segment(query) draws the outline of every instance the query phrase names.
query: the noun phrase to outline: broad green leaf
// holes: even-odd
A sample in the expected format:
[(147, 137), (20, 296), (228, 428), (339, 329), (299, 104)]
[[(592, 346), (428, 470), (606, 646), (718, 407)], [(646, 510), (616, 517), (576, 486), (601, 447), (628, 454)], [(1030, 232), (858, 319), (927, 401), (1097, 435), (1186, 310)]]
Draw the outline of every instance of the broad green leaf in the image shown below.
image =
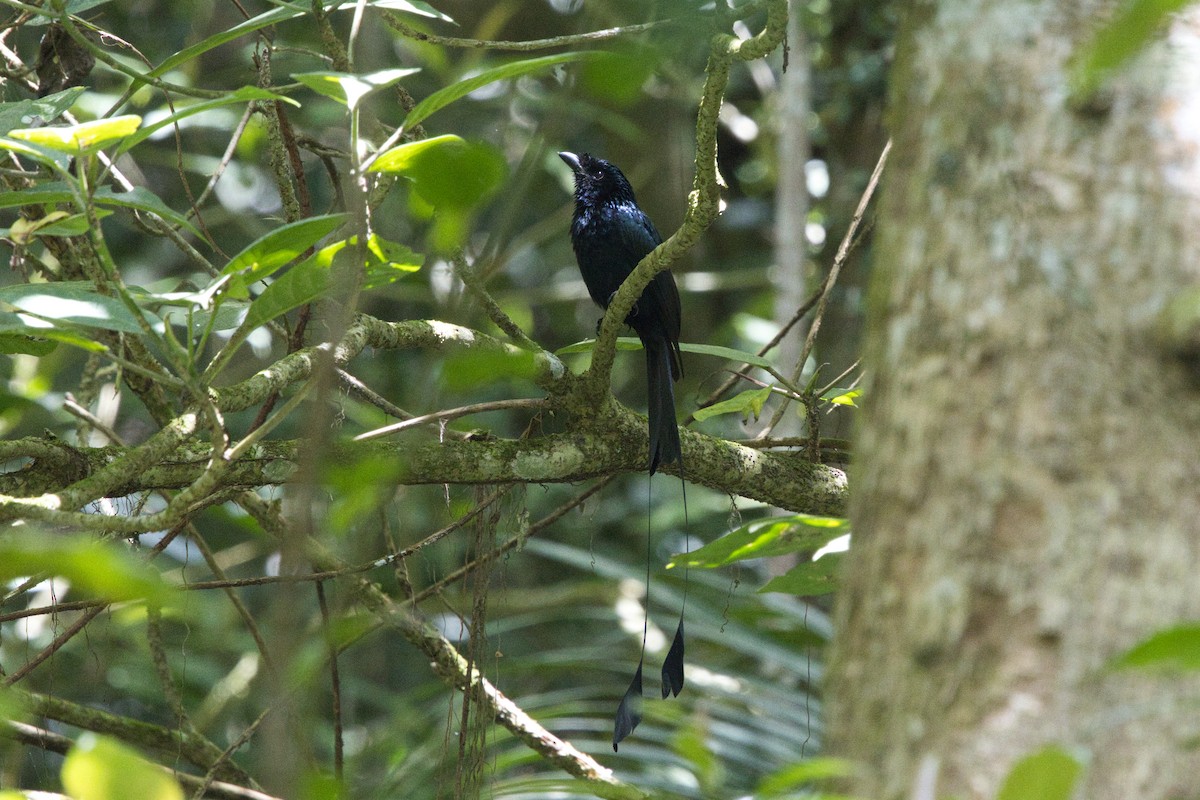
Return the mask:
[(248, 286), (268, 276), (300, 256), (308, 249), (342, 225), (350, 216), (346, 214), (332, 214), (310, 218), (287, 224), (273, 230), (252, 243), (236, 255), (222, 271), (222, 275), (233, 276), (226, 291), (229, 296), (240, 298), (248, 298)]
[(63, 763), (61, 774), (63, 786), (75, 800), (126, 800), (131, 797), (140, 800), (184, 800), (184, 794), (177, 781), (167, 771), (143, 758), (138, 752), (115, 739), (84, 732), (68, 753)]
[(99, 205), (122, 207), (153, 214), (174, 225), (182, 227), (200, 237), (200, 232), (182, 215), (172, 209), (154, 194), (144, 187), (137, 187), (127, 192), (115, 193), (108, 187), (103, 187), (95, 193), (94, 201)]
[(1114, 71), (1129, 59), (1145, 48), (1160, 27), (1170, 15), (1189, 5), (1189, 0), (1127, 0), (1079, 52), (1073, 61), (1071, 80), (1075, 95), (1087, 95), (1096, 89)]
[(601, 51), (576, 51), (513, 62), (487, 70), (435, 92), (416, 105), (408, 114), (402, 124), (403, 129), (410, 129), (446, 106), (486, 85), (496, 81), (515, 78), (550, 67), (574, 61), (585, 61), (598, 58)]
[(14, 128), (30, 127), (39, 122), (47, 123), (55, 119), (72, 106), (84, 91), (86, 87), (78, 86), (37, 99), (30, 99), (7, 103), (0, 103), (0, 134), (6, 134)]
[(758, 590), (760, 593), (778, 592), (801, 596), (816, 596), (831, 593), (837, 588), (838, 582), (837, 578), (842, 558), (842, 554), (829, 554), (815, 561), (801, 562), (783, 575), (771, 579), (768, 583)]
[(24, 535), (8, 535), (0, 544), (0, 578), (6, 581), (43, 573), (62, 577), (70, 581), (72, 588), (86, 595), (114, 601), (150, 599), (160, 602), (168, 600), (173, 590), (163, 582), (158, 574), (120, 545), (44, 532), (31, 533)]
[(8, 355), (25, 354), (40, 357), (47, 355), (57, 347), (58, 343), (49, 339), (16, 334), (17, 335), (0, 332), (0, 354)]
[(1200, 624), (1191, 624), (1169, 628), (1156, 633), (1116, 658), (1110, 663), (1110, 667), (1118, 669), (1135, 668), (1157, 668), (1192, 671), (1200, 670)]
[(704, 568), (716, 568), (741, 560), (796, 553), (811, 554), (848, 531), (848, 523), (845, 519), (798, 514), (786, 517), (773, 517), (748, 523), (689, 553), (675, 556), (668, 564), (668, 568), (685, 565)]
[(400, 174), (412, 181), (414, 190), (427, 202), (436, 208), (462, 211), (469, 210), (497, 191), (507, 174), (507, 165), (501, 153), (488, 144), (468, 142), (455, 135), (445, 135), (403, 144), (380, 155), (370, 167), (370, 171)]
[(768, 386), (759, 389), (745, 390), (733, 397), (698, 410), (694, 414), (695, 420), (700, 421), (723, 414), (740, 413), (747, 422), (752, 415), (757, 420), (766, 401), (772, 393), (772, 387)]
[(1070, 800), (1082, 770), (1081, 762), (1058, 746), (1050, 745), (1037, 752), (1022, 759), (1015, 765), (1006, 777), (997, 796), (997, 800)]
[(131, 135), (137, 130), (141, 123), (142, 118), (137, 115), (126, 115), (96, 120), (65, 126), (49, 126), (37, 128), (14, 129), (8, 132), (8, 137), (66, 153), (78, 153), (97, 149)]
[(126, 138), (116, 150), (118, 154), (126, 152), (158, 131), (183, 119), (205, 111), (229, 105), (260, 101), (279, 100), (299, 107), (299, 102), (285, 96), (255, 86), (245, 86), (223, 97), (183, 106), (176, 101), (176, 111), (168, 116), (147, 124)]
[[(328, 290), (332, 269), (337, 259), (349, 256), (353, 251), (349, 249), (356, 241), (352, 237), (328, 246), (293, 267), (273, 282), (252, 303), (241, 329), (249, 331), (295, 308), (315, 301)], [(367, 274), (367, 285), (371, 284), (373, 271), (377, 281), (381, 272), (395, 273), (417, 271), (424, 258), (403, 246), (394, 244), (384, 245), (374, 235), (366, 248), (369, 257), (365, 267)], [(382, 261), (393, 257), (411, 259), (406, 262)]]
[(292, 74), (294, 79), (317, 92), (340, 102), (352, 109), (357, 107), (363, 98), (372, 92), (386, 87), (408, 76), (421, 71), (416, 68), (393, 68), (365, 74), (352, 74), (330, 71), (319, 71)]
[(624, 47), (619, 51), (604, 52), (584, 65), (580, 71), (579, 85), (592, 95), (605, 101), (628, 105), (642, 96), (642, 88), (655, 71), (660, 57), (656, 49), (644, 46), (640, 47)]
[[(0, 288), (0, 302), (5, 302), (30, 315), (45, 320), (45, 328), (54, 327), (55, 322), (86, 326), (141, 335), (143, 329), (132, 313), (118, 298), (102, 295), (77, 283), (70, 284), (44, 283), (40, 284), (22, 284)], [(25, 324), (30, 325), (32, 335), (44, 335), (36, 321), (27, 319)]]
[(0, 192), (0, 208), (55, 203), (66, 203), (73, 202), (74, 197), (67, 185), (61, 181), (38, 184), (35, 188), (25, 190)]

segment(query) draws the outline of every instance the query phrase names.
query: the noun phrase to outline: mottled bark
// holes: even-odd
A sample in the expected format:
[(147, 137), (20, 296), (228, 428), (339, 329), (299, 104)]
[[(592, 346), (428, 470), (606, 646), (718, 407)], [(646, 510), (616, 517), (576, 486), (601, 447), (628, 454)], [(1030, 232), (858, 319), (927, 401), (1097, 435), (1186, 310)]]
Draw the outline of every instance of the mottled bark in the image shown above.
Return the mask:
[[(1200, 279), (1200, 17), (1191, 12), (1120, 74), (1098, 101), (1076, 111), (1069, 99), (1068, 60), (1115, 4), (1087, 1), (944, 0), (913, 4), (901, 36), (891, 91), (891, 123), (895, 144), (881, 204), (866, 354), (871, 375), (857, 448), (852, 509), (856, 543), (838, 606), (826, 710), (831, 750), (865, 766), (855, 792), (875, 800), (916, 797), (992, 798), (1015, 760), (1047, 743), (1058, 743), (1089, 760), (1079, 798), (1200, 798), (1197, 685), (1179, 678), (1103, 670), (1106, 661), (1157, 629), (1200, 617), (1200, 401), (1194, 376), (1155, 336), (1158, 316), (1173, 296)], [(932, 791), (914, 789), (919, 770), (937, 779)]]

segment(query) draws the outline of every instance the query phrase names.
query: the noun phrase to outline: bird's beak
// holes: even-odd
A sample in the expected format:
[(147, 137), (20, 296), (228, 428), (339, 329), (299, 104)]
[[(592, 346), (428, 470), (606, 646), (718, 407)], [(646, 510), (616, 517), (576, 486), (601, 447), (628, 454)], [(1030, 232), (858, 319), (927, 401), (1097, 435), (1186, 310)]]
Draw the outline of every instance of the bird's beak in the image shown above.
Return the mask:
[(572, 170), (574, 173), (579, 174), (582, 168), (579, 157), (573, 153), (565, 151), (559, 151), (558, 155)]

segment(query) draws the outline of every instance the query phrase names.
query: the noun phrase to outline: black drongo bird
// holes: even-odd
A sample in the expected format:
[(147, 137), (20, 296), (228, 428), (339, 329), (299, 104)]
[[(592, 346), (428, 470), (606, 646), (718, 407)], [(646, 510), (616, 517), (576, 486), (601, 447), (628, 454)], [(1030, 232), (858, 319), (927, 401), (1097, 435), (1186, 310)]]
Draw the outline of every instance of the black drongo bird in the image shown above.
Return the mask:
[[(662, 242), (662, 237), (637, 203), (632, 187), (622, 172), (613, 164), (589, 154), (558, 153), (574, 172), (575, 204), (570, 236), (580, 270), (592, 300), (606, 310), (617, 290), (643, 258)], [(681, 321), (680, 298), (671, 272), (662, 270), (649, 283), (625, 320), (641, 339), (646, 357), (649, 430), (649, 472), (652, 476), (661, 463), (679, 463), (682, 478), (682, 454), (674, 402), (673, 383), (683, 375), (679, 343)], [(641, 721), (642, 661), (619, 707), (615, 721), (613, 750)], [(684, 684), (684, 633), (682, 612), (678, 628), (662, 670), (662, 696), (678, 695)]]
[[(585, 154), (562, 152), (557, 154), (573, 169), (575, 184), (575, 206), (570, 235), (578, 264), (592, 300), (606, 310), (613, 295), (645, 255), (649, 254), (663, 239), (637, 203), (632, 187), (622, 172), (608, 161)], [(649, 430), (649, 471), (652, 475), (660, 464), (681, 461), (681, 448), (675, 412), (673, 382), (682, 376), (679, 343), (681, 319), (679, 293), (670, 271), (659, 272), (648, 285), (625, 320), (641, 340), (646, 354)]]

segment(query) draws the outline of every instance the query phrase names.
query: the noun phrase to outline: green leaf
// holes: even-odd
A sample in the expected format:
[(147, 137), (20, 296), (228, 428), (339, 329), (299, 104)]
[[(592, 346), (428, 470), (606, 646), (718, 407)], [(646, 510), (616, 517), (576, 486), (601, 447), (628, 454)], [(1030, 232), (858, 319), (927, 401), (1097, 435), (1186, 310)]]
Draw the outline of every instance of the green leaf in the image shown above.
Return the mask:
[(766, 401), (772, 393), (772, 387), (768, 386), (760, 389), (744, 390), (733, 397), (698, 410), (694, 414), (695, 420), (700, 421), (723, 414), (740, 413), (747, 422), (751, 415), (757, 420)]
[(247, 246), (226, 265), (221, 274), (233, 276), (225, 292), (230, 296), (238, 298), (248, 298), (248, 286), (270, 275), (302, 255), (305, 251), (346, 222), (350, 215), (344, 213), (313, 217), (287, 224), (273, 230)]
[(768, 583), (758, 590), (760, 593), (777, 592), (801, 596), (817, 596), (833, 592), (838, 586), (837, 576), (840, 569), (842, 554), (828, 554), (815, 561), (801, 562), (783, 575), (771, 579)]
[[(67, 15), (76, 16), (84, 12), (107, 3), (112, 0), (68, 0), (65, 5), (64, 11)], [(59, 15), (51, 6), (31, 20), (28, 24), (35, 27), (48, 24), (56, 20)]]
[(370, 167), (370, 171), (400, 174), (413, 182), (413, 189), (433, 207), (464, 211), (472, 208), (497, 191), (507, 174), (507, 164), (500, 152), (490, 145), (468, 142), (455, 135), (443, 135), (400, 145), (380, 155)]
[(116, 193), (109, 187), (103, 187), (94, 194), (94, 202), (99, 205), (128, 208), (153, 214), (167, 222), (186, 229), (198, 236), (202, 235), (184, 216), (176, 212), (164, 203), (161, 199), (144, 187), (137, 187), (127, 192)]
[(124, 800), (129, 797), (144, 800), (183, 800), (184, 795), (178, 783), (168, 772), (145, 759), (130, 747), (114, 739), (84, 732), (68, 753), (63, 763), (61, 774), (63, 786), (75, 800)]
[(254, 86), (245, 86), (222, 97), (179, 107), (179, 101), (176, 102), (176, 111), (168, 116), (147, 124), (126, 138), (116, 150), (117, 154), (126, 152), (158, 131), (183, 119), (205, 111), (229, 105), (258, 101), (279, 100), (299, 107), (299, 102), (282, 95)]
[(78, 86), (37, 99), (30, 99), (14, 102), (0, 103), (0, 134), (6, 134), (15, 128), (32, 126), (38, 122), (51, 122), (72, 106), (84, 91), (86, 87)]
[[(85, 214), (80, 213), (71, 215), (61, 211), (57, 211), (35, 220), (19, 217), (6, 234), (17, 244), (27, 244), (32, 236), (68, 237), (82, 235), (90, 229), (90, 221)], [(95, 216), (100, 219), (110, 216), (112, 212), (98, 209)]]
[(1191, 671), (1200, 670), (1200, 623), (1174, 627), (1159, 631), (1113, 660), (1109, 666), (1114, 669), (1143, 668), (1157, 668)]
[(70, 190), (63, 181), (40, 183), (34, 188), (25, 190), (0, 192), (0, 208), (32, 205), (66, 203), (73, 202), (74, 197)]
[(31, 143), (56, 151), (73, 154), (94, 150), (131, 135), (140, 127), (142, 118), (137, 115), (125, 115), (64, 126), (49, 126), (37, 128), (13, 129), (7, 134), (10, 138)]
[[(854, 774), (854, 763), (848, 760), (829, 757), (820, 757), (806, 760), (789, 766), (780, 771), (766, 777), (762, 780), (755, 794), (768, 797), (794, 792), (816, 782), (849, 777)], [(820, 794), (813, 800), (824, 800), (828, 795)]]
[(1099, 29), (1073, 60), (1071, 79), (1073, 92), (1077, 95), (1087, 95), (1099, 87), (1103, 81), (1126, 61), (1144, 49), (1168, 17), (1188, 5), (1190, 0), (1127, 0), (1110, 20)]
[(836, 405), (843, 405), (857, 407), (856, 401), (862, 394), (862, 390), (854, 389), (836, 388), (828, 391), (823, 395), (821, 399)]
[(420, 0), (375, 0), (366, 4), (371, 7), (390, 10), (401, 11), (413, 14), (437, 19), (447, 22), (454, 23), (454, 19)]
[(1057, 745), (1051, 745), (1020, 760), (1008, 774), (997, 796), (997, 800), (1070, 800), (1082, 770), (1082, 763)]
[(685, 565), (703, 568), (716, 568), (743, 560), (796, 553), (811, 554), (848, 532), (848, 520), (802, 514), (784, 517), (773, 517), (748, 523), (689, 553), (675, 556), (668, 564), (668, 568)]
[(703, 344), (681, 344), (681, 349), (688, 352), (716, 357), (721, 359), (745, 363), (765, 369), (773, 368), (774, 364), (769, 360), (756, 354), (722, 346)]
[(8, 534), (0, 544), (0, 578), (6, 581), (43, 573), (60, 576), (70, 581), (73, 591), (111, 601), (119, 601), (151, 599), (161, 603), (168, 600), (172, 591), (152, 569), (121, 546), (112, 543), (78, 539), (44, 532), (31, 533), (21, 535)]
[(42, 327), (49, 328), (58, 322), (137, 334), (143, 333), (143, 329), (131, 312), (119, 299), (101, 294), (80, 284), (43, 283), (39, 284), (23, 284), (0, 288), (0, 302), (5, 302), (30, 315), (35, 319), (24, 319), (30, 334), (39, 336), (46, 335)]
[(372, 92), (387, 87), (408, 76), (421, 71), (416, 68), (394, 68), (360, 75), (329, 71), (319, 71), (292, 74), (294, 79), (317, 92), (340, 102), (352, 109), (357, 107), (363, 98)]
[[(310, 15), (313, 11), (310, 3), (299, 5), (282, 5), (243, 22), (227, 30), (214, 35), (180, 51), (149, 72), (149, 77), (158, 77), (206, 52), (243, 36), (284, 21)], [(370, 7), (389, 8), (453, 22), (451, 18), (437, 11), (420, 0), (376, 0), (366, 4)], [(323, 5), (327, 10), (334, 11), (355, 7), (341, 0), (328, 0)]]
[(515, 78), (550, 67), (574, 61), (585, 61), (598, 58), (601, 51), (576, 51), (513, 62), (487, 70), (435, 92), (416, 105), (408, 114), (402, 124), (403, 128), (407, 130), (422, 122), (430, 116), (455, 101), (486, 85), (496, 81)]
[[(587, 339), (563, 347), (555, 351), (555, 355), (567, 355), (587, 352), (591, 353), (594, 349), (596, 343), (596, 339)], [(632, 337), (619, 337), (616, 341), (616, 350), (621, 351), (632, 351), (642, 349), (641, 341), (636, 338)]]
[(46, 355), (56, 349), (58, 343), (48, 339), (17, 334), (0, 333), (0, 354), (10, 355), (25, 354), (41, 357)]
[[(251, 304), (241, 330), (249, 331), (295, 308), (313, 302), (324, 294), (329, 288), (332, 267), (337, 259), (348, 257), (353, 251), (346, 249), (355, 244), (356, 239), (352, 237), (328, 246), (293, 267), (268, 286)], [(398, 272), (412, 272), (418, 270), (424, 258), (402, 245), (385, 243), (373, 234), (366, 247), (368, 259), (364, 265), (367, 273), (367, 282), (378, 280), (381, 273), (392, 275)], [(402, 259), (398, 262), (382, 261), (393, 257)]]
[(260, 14), (229, 29), (209, 37), (174, 54), (148, 73), (148, 77), (160, 77), (176, 67), (187, 62), (208, 51), (242, 36), (284, 21), (308, 15), (313, 12), (310, 4), (302, 7), (285, 5)]
[(0, 352), (9, 354), (24, 353), (41, 356), (50, 352), (61, 342), (84, 349), (90, 352), (103, 352), (107, 350), (106, 346), (84, 336), (82, 332), (72, 329), (63, 328), (59, 329), (48, 327), (51, 323), (27, 315), (8, 312), (0, 312)]

